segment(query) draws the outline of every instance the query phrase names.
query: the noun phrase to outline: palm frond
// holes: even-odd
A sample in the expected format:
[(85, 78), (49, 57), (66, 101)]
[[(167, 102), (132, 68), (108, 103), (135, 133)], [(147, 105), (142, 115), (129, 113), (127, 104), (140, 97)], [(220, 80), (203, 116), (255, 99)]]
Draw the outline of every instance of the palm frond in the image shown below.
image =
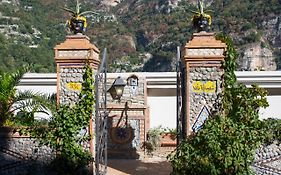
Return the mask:
[(25, 90), (27, 91), (18, 91), (15, 96), (14, 100), (15, 102), (28, 99), (31, 99), (35, 97), (40, 95), (40, 93), (36, 93), (30, 90)]
[[(16, 86), (20, 81), (22, 77), (29, 69), (27, 66), (25, 66), (15, 71), (17, 72), (9, 73), (5, 72), (1, 72), (0, 85), (1, 92), (0, 93), (0, 101), (2, 110), (1, 113), (9, 113), (8, 111), (14, 100), (14, 99), (16, 92)], [(5, 110), (7, 111), (2, 111)]]
[(16, 71), (17, 72), (11, 73), (11, 84), (14, 86), (18, 85), (24, 74), (26, 73), (31, 69), (27, 66), (24, 66), (20, 68)]
[(81, 13), (78, 15), (83, 15), (93, 13), (91, 14), (99, 15), (99, 13), (92, 11), (86, 11)]
[(60, 8), (68, 12), (73, 14), (74, 15), (78, 14), (74, 11), (65, 7), (62, 7)]
[(56, 102), (55, 98), (53, 94), (51, 95), (47, 94), (35, 93), (31, 91), (27, 91), (21, 92), (21, 91), (17, 93), (14, 99), (15, 106), (14, 104), (13, 109), (14, 110), (21, 110), (25, 109), (32, 110), (35, 108), (36, 108), (41, 111), (55, 111), (56, 109)]
[(0, 83), (0, 86), (1, 92), (7, 94), (7, 95), (10, 94), (11, 91), (15, 88), (15, 84), (11, 75), (12, 74), (6, 73), (5, 72), (2, 76)]
[(203, 14), (204, 12), (204, 4), (203, 0), (198, 0), (198, 9), (200, 12), (200, 14)]
[(206, 10), (205, 12), (207, 13), (211, 12), (215, 12), (212, 10)]
[(57, 105), (56, 98), (56, 94), (41, 94), (37, 95), (32, 99), (38, 103), (40, 103), (44, 110), (47, 110), (52, 112), (52, 114), (55, 110), (56, 112), (56, 103)]
[(76, 9), (77, 16), (80, 12), (80, 7), (81, 3), (80, 5), (79, 0), (77, 0)]

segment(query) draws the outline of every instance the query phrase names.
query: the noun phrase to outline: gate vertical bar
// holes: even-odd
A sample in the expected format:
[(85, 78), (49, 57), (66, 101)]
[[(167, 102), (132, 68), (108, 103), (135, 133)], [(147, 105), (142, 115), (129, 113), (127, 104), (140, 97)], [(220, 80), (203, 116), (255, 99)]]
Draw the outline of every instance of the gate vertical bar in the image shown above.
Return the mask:
[(105, 138), (104, 142), (105, 146), (104, 153), (105, 157), (104, 157), (106, 164), (105, 174), (107, 174), (107, 150), (108, 134), (107, 126), (108, 124), (108, 119), (107, 102), (107, 94), (106, 96), (107, 90), (107, 58), (106, 60), (107, 54), (107, 50), (105, 47), (103, 58), (104, 56), (104, 90), (103, 88), (104, 94), (104, 105), (105, 109), (104, 128), (105, 135), (104, 140)]
[(95, 173), (93, 174), (97, 175), (98, 167), (97, 165), (99, 165), (98, 152), (99, 148), (96, 147), (98, 147), (97, 142), (99, 141), (97, 141), (99, 137), (98, 127), (96, 126), (99, 126), (99, 122), (98, 118), (99, 112), (98, 113), (99, 107), (99, 72), (97, 72), (97, 74), (95, 76), (95, 100), (96, 98), (95, 108), (95, 136), (94, 135), (96, 143), (95, 146)]
[(187, 114), (186, 108), (187, 104), (187, 100), (186, 95), (187, 95), (186, 90), (186, 70), (183, 65), (182, 61), (180, 61), (180, 65), (181, 79), (180, 78), (181, 84), (181, 91), (182, 103), (181, 118), (182, 124), (181, 122), (182, 132), (182, 138), (183, 140), (186, 139), (187, 135), (187, 118), (186, 114)]
[(177, 82), (177, 89), (176, 93), (177, 97), (177, 116), (176, 114), (177, 118), (177, 145), (179, 144), (182, 139), (182, 129), (181, 122), (182, 124), (181, 117), (181, 111), (182, 107), (181, 100), (182, 99), (181, 96), (181, 82), (180, 78), (181, 80), (181, 75), (180, 70), (181, 72), (180, 65), (180, 48), (178, 45), (177, 49), (177, 53), (176, 68), (177, 76), (176, 74)]
[(107, 49), (105, 47), (103, 54), (103, 58), (102, 63), (95, 77), (95, 83), (96, 91), (95, 98), (96, 96), (95, 117), (95, 136), (96, 140), (95, 165), (95, 174), (98, 175), (105, 175), (107, 172), (107, 119), (108, 115), (107, 108), (107, 99), (106, 95), (107, 89), (107, 76), (106, 53)]

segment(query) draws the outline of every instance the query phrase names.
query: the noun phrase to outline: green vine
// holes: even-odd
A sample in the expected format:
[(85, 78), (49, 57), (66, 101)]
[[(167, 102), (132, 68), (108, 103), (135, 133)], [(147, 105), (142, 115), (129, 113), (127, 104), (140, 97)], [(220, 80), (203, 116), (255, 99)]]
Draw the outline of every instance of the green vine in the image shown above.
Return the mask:
[(209, 118), (204, 124), (203, 128), (193, 135), (188, 137), (186, 140), (179, 145), (175, 152), (168, 156), (168, 158), (172, 164), (174, 175), (186, 174), (195, 175), (236, 175), (253, 174), (250, 167), (254, 157), (254, 152), (260, 144), (264, 142), (268, 133), (263, 126), (263, 122), (259, 120), (258, 109), (261, 107), (267, 107), (268, 105), (266, 98), (266, 91), (254, 85), (250, 88), (236, 82), (236, 77), (234, 73), (236, 66), (236, 62), (237, 54), (230, 38), (222, 35), (216, 37), (227, 44), (227, 49), (225, 61), (223, 63), (223, 67), (225, 71), (224, 78), (224, 90), (223, 94), (222, 108), (218, 114), (212, 118)]
[(78, 103), (74, 106), (64, 105), (60, 105), (57, 110), (52, 112), (52, 117), (50, 121), (46, 127), (35, 127), (21, 130), (21, 134), (29, 134), (39, 140), (40, 144), (45, 145), (56, 151), (56, 159), (52, 162), (51, 167), (59, 174), (67, 174), (72, 175), (79, 173), (85, 174), (86, 169), (84, 168), (93, 160), (90, 152), (84, 149), (83, 144), (87, 144), (92, 137), (88, 133), (89, 122), (91, 118), (95, 101), (94, 96), (94, 88), (93, 84), (94, 82), (92, 69), (88, 63), (84, 66), (85, 72), (83, 78), (82, 89), (80, 94)]

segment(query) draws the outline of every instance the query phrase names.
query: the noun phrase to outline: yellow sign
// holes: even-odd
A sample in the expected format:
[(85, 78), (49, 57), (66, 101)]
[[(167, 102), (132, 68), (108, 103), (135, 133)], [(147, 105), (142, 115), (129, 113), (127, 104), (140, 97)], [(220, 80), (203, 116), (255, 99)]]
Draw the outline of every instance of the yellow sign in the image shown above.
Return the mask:
[(203, 82), (199, 81), (194, 81), (192, 84), (192, 88), (193, 92), (198, 93), (202, 93), (203, 92), (203, 88), (204, 88)]
[(215, 93), (216, 91), (216, 81), (206, 81), (208, 82), (200, 81), (193, 81), (192, 86), (192, 91), (196, 93), (204, 93), (202, 92), (209, 93)]
[(70, 82), (66, 84), (67, 89), (70, 90), (81, 91), (82, 87), (82, 84), (77, 82)]
[(207, 81), (204, 85), (204, 92), (209, 93), (215, 93), (216, 91), (216, 82), (214, 81)]

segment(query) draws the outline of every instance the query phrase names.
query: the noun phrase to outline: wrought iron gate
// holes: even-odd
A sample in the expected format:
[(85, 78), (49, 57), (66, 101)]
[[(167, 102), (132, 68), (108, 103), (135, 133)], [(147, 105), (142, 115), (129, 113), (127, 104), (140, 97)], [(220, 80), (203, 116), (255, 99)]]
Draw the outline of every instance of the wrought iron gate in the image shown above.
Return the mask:
[(186, 72), (184, 67), (182, 64), (181, 60), (180, 47), (177, 47), (177, 61), (176, 65), (177, 79), (177, 144), (179, 144), (182, 140), (186, 138), (186, 134), (187, 128), (186, 123), (187, 125), (186, 116), (186, 98), (182, 98), (185, 97), (186, 97), (186, 89), (185, 72)]
[(98, 71), (95, 76), (95, 97), (96, 101), (95, 112), (95, 136), (94, 136), (96, 141), (95, 146), (95, 175), (106, 175), (107, 171), (107, 120), (108, 116), (107, 105), (107, 99), (106, 95), (107, 89), (106, 83), (107, 85), (107, 76), (106, 55), (106, 48), (105, 48), (103, 53), (103, 57), (102, 62)]

